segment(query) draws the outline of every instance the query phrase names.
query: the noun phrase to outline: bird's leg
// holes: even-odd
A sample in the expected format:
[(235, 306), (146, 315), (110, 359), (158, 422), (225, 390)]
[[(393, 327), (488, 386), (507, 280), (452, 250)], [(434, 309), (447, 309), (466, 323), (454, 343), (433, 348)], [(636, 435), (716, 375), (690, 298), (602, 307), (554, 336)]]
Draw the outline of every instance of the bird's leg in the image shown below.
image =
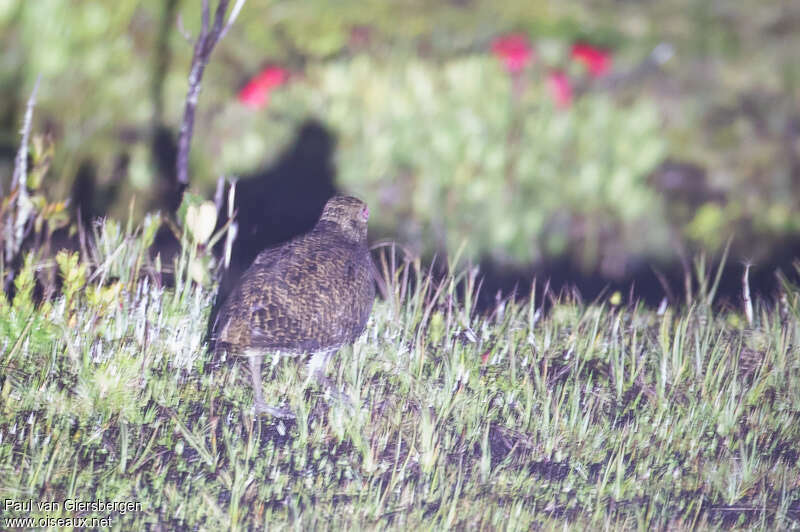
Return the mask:
[(308, 376), (303, 387), (308, 387), (309, 382), (313, 379), (323, 388), (329, 392), (331, 396), (337, 399), (350, 408), (352, 405), (352, 401), (346, 393), (337, 389), (332, 380), (325, 375), (325, 370), (330, 359), (337, 349), (328, 349), (313, 354), (311, 359), (308, 364)]
[(325, 375), (327, 365), (335, 350), (330, 350), (319, 351), (313, 354), (307, 366), (308, 374), (304, 387), (307, 387), (312, 377), (318, 384), (330, 384), (330, 382)]
[(251, 372), (254, 395), (254, 407), (256, 415), (264, 413), (269, 414), (275, 417), (286, 419), (294, 419), (295, 415), (287, 408), (272, 407), (267, 405), (263, 399), (261, 376), (261, 365), (264, 354), (254, 354), (250, 353), (248, 357)]
[(252, 382), (255, 400), (254, 400), (256, 412), (258, 413), (263, 412), (267, 405), (263, 401), (261, 374), (261, 364), (263, 355), (259, 354), (249, 354), (248, 358), (251, 372)]

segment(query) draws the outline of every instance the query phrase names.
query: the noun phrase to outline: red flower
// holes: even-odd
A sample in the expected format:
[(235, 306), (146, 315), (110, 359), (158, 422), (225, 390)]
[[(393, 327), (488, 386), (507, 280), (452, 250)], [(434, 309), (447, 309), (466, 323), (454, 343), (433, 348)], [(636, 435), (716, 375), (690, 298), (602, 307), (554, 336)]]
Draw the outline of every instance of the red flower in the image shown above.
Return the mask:
[(533, 57), (533, 51), (526, 36), (522, 34), (509, 34), (495, 39), (492, 43), (491, 48), (494, 55), (504, 62), (506, 69), (512, 74), (518, 73), (526, 67), (531, 61)]
[(247, 83), (238, 93), (238, 101), (244, 105), (253, 109), (260, 109), (265, 107), (269, 102), (269, 95), (273, 88), (283, 85), (287, 82), (289, 75), (288, 71), (280, 67), (271, 66), (264, 69)]
[(588, 44), (582, 43), (577, 43), (572, 46), (571, 58), (583, 64), (587, 69), (591, 77), (599, 77), (607, 73), (611, 66), (611, 53), (609, 50), (598, 48)]
[(561, 108), (569, 107), (572, 101), (573, 93), (571, 82), (564, 72), (560, 71), (552, 71), (547, 74), (546, 85), (548, 90), (555, 101), (557, 106)]

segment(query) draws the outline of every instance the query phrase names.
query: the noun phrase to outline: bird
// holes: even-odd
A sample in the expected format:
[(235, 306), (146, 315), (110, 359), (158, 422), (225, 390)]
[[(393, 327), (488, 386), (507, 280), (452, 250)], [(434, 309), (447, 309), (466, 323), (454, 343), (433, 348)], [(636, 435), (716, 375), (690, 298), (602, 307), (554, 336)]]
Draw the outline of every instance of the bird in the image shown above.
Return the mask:
[(289, 410), (268, 406), (263, 399), (261, 367), (264, 356), (272, 353), (274, 366), (280, 356), (312, 355), (309, 365), (309, 377), (325, 382), (324, 369), (329, 359), (341, 346), (353, 343), (363, 332), (372, 309), (375, 293), (372, 277), (372, 264), (367, 243), (368, 206), (357, 197), (337, 195), (327, 201), (318, 221), (310, 231), (283, 244), (263, 250), (245, 272), (220, 309), (214, 325), (216, 350), (247, 357), (251, 373), (256, 415), (266, 413), (279, 417), (294, 417)]

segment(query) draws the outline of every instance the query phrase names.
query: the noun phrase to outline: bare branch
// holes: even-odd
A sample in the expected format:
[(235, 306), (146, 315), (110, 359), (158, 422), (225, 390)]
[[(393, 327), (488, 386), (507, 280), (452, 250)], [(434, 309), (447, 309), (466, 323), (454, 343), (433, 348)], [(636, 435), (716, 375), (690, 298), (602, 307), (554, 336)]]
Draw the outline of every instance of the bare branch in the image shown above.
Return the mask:
[(231, 24), (240, 10), (245, 0), (237, 0), (229, 19), (228, 26), (223, 27), (224, 19), (230, 0), (219, 0), (215, 13), (213, 26), (209, 28), (210, 18), (209, 0), (203, 0), (202, 17), (202, 27), (194, 46), (193, 56), (188, 79), (188, 88), (185, 103), (184, 114), (180, 130), (176, 167), (178, 184), (187, 185), (189, 181), (188, 172), (188, 165), (190, 146), (194, 125), (196, 109), (199, 96), (204, 69), (208, 63), (212, 51), (223, 35), (223, 31)]
[(202, 26), (203, 30), (202, 30), (204, 34), (207, 32), (209, 23), (209, 0), (202, 0)]

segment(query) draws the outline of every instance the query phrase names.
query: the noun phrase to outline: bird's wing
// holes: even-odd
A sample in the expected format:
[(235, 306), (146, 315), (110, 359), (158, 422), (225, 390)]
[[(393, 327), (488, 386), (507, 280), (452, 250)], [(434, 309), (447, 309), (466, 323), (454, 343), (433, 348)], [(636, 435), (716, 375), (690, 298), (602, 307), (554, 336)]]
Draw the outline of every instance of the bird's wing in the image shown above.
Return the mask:
[(262, 269), (265, 268), (273, 268), (282, 256), (286, 255), (287, 251), (291, 252), (293, 242), (290, 242), (285, 245), (268, 248), (260, 252), (256, 257), (251, 267), (257, 266)]
[(221, 308), (216, 319), (214, 328), (217, 342), (235, 347), (249, 344), (254, 317), (259, 311), (267, 308), (270, 302), (264, 300), (273, 297), (271, 286), (276, 275), (275, 271), (279, 266), (281, 256), (287, 252), (285, 246), (279, 246), (264, 250), (258, 254), (255, 260), (245, 272)]
[(319, 347), (320, 340), (315, 325), (319, 301), (309, 283), (309, 278), (313, 277), (318, 261), (325, 261), (316, 253), (313, 240), (300, 238), (278, 247), (261, 252), (243, 278), (231, 306), (236, 308), (235, 317), (231, 322), (240, 341), (256, 349), (278, 349), (288, 351), (312, 350)]
[[(263, 251), (243, 276), (240, 284), (230, 297), (221, 313), (219, 339), (232, 345), (241, 345), (253, 348), (295, 351), (309, 351), (341, 344), (353, 337), (354, 329), (363, 330), (365, 315), (358, 293), (363, 291), (360, 280), (362, 276), (372, 283), (352, 243), (340, 240), (336, 235), (313, 232), (281, 246)], [(371, 297), (368, 302), (371, 308)]]

